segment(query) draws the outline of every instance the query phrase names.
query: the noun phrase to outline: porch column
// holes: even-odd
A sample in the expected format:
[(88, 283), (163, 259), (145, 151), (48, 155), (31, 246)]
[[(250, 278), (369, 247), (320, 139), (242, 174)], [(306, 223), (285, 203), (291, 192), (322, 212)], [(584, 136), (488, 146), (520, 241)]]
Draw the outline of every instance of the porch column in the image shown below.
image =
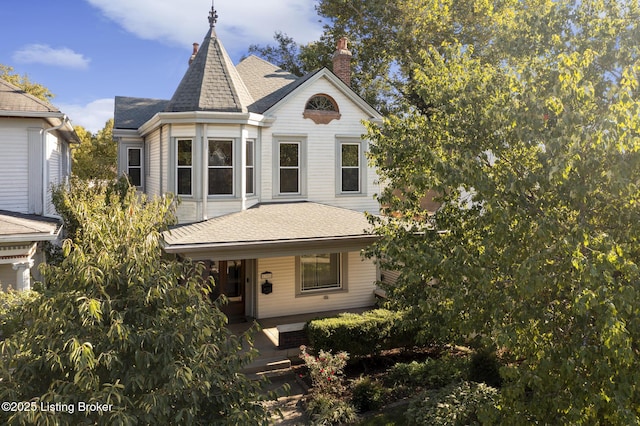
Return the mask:
[(13, 269), (17, 271), (16, 278), (16, 291), (25, 291), (30, 290), (30, 269), (34, 264), (33, 260), (29, 259), (29, 260), (21, 262), (16, 262), (12, 264)]

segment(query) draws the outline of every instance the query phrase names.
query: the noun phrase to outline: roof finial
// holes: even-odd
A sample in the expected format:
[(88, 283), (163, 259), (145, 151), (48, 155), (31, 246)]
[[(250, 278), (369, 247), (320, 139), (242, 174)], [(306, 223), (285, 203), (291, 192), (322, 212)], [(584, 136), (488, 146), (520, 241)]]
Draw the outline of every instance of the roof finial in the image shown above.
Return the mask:
[(210, 28), (214, 28), (217, 22), (218, 16), (217, 12), (214, 7), (214, 3), (213, 0), (212, 1), (212, 6), (211, 10), (209, 14), (209, 18), (208, 19), (210, 24)]

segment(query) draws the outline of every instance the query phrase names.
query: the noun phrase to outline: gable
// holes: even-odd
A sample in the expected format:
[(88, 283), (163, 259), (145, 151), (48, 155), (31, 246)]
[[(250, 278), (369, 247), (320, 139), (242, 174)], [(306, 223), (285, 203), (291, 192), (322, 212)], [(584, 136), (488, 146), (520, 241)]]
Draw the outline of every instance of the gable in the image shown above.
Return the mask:
[[(336, 99), (341, 98), (345, 99), (350, 107), (358, 109), (366, 118), (375, 120), (383, 117), (372, 107), (348, 86), (341, 81), (336, 75), (326, 68), (322, 69), (301, 78), (297, 86), (284, 95), (284, 96), (264, 112), (265, 115), (272, 115), (289, 103), (295, 101), (296, 103), (300, 102), (300, 96), (306, 97), (305, 102), (314, 94), (320, 94), (324, 93)], [(304, 109), (304, 104), (300, 108), (301, 114)]]

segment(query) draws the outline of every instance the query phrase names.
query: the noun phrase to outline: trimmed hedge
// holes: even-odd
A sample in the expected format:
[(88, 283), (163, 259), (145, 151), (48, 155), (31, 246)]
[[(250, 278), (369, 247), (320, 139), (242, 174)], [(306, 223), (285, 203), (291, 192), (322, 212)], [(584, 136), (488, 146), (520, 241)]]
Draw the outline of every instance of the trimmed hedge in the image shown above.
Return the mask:
[(335, 317), (313, 320), (306, 324), (305, 329), (311, 346), (316, 352), (320, 350), (345, 351), (352, 356), (363, 356), (375, 354), (382, 350), (413, 345), (413, 340), (410, 333), (404, 332), (402, 324), (402, 313), (381, 309), (375, 309), (361, 314), (343, 313)]

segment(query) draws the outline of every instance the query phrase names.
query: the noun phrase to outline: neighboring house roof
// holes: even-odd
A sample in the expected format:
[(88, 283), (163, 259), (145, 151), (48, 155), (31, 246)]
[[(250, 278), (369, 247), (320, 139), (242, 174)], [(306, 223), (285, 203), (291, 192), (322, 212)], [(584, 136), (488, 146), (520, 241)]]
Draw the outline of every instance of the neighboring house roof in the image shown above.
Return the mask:
[(55, 126), (59, 124), (65, 124), (57, 130), (65, 140), (71, 143), (80, 143), (79, 138), (66, 116), (57, 108), (48, 102), (27, 93), (18, 87), (0, 78), (0, 116), (17, 117), (36, 117), (45, 119)]
[(118, 125), (116, 127), (122, 129), (137, 129), (150, 119), (157, 113), (163, 111), (167, 106), (169, 101), (165, 100), (142, 98), (115, 96), (114, 122)]
[(0, 111), (25, 112), (35, 112), (56, 113), (60, 113), (60, 110), (49, 103), (27, 93), (18, 87), (0, 78)]
[(166, 108), (166, 112), (200, 111), (233, 112), (248, 112), (248, 106), (252, 104), (253, 100), (222, 44), (217, 36), (213, 27), (211, 27), (195, 57)]
[(364, 213), (337, 207), (310, 202), (298, 202), (294, 203), (276, 203), (260, 204), (249, 209), (196, 223), (178, 226), (163, 233), (166, 252), (183, 253), (204, 250), (220, 249), (224, 254), (236, 249), (242, 249), (246, 256), (248, 251), (252, 249), (264, 251), (276, 246), (285, 247), (287, 243), (296, 248), (302, 245), (326, 242), (335, 244), (341, 241), (352, 242), (366, 240), (370, 242), (373, 237), (368, 231), (372, 229)]
[(14, 242), (55, 240), (57, 238), (61, 228), (61, 223), (59, 220), (35, 215), (22, 214), (3, 210), (0, 210), (0, 242)]

